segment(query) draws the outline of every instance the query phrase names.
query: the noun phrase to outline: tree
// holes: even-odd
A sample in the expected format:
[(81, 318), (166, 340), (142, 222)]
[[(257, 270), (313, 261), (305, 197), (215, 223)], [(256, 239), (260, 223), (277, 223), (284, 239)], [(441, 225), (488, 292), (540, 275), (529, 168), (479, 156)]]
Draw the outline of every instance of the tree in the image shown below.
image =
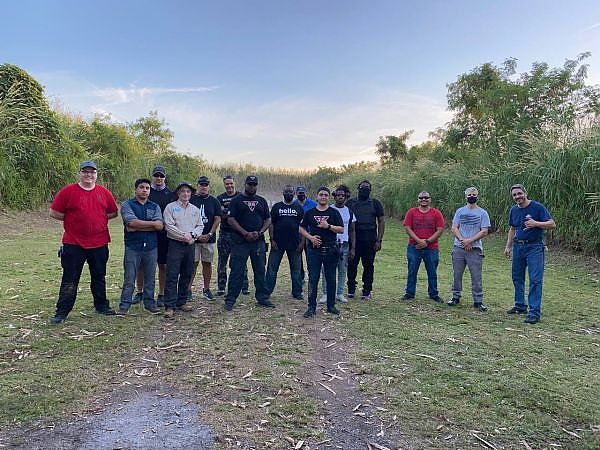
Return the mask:
[(151, 111), (147, 117), (142, 117), (127, 126), (128, 130), (136, 137), (145, 148), (157, 156), (162, 156), (174, 150), (173, 141), (174, 134), (168, 127), (164, 119), (159, 117), (158, 111)]
[(377, 148), (376, 152), (380, 157), (381, 164), (385, 164), (407, 158), (408, 151), (407, 140), (413, 134), (414, 130), (409, 130), (398, 136), (380, 136), (376, 145)]

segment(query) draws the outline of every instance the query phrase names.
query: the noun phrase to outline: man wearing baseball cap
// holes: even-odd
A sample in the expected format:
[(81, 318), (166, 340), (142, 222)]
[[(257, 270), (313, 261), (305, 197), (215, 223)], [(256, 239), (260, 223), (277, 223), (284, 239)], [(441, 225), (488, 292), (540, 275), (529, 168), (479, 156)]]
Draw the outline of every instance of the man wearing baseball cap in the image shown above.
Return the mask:
[(227, 288), (224, 307), (225, 311), (231, 311), (241, 291), (244, 273), (248, 258), (250, 258), (254, 275), (255, 297), (259, 305), (265, 307), (271, 308), (275, 307), (270, 301), (265, 282), (266, 249), (264, 234), (271, 224), (268, 203), (263, 197), (256, 195), (258, 181), (258, 177), (254, 175), (247, 175), (244, 192), (233, 198), (229, 206), (229, 214), (228, 221), (234, 232), (230, 260), (231, 272)]
[(58, 324), (65, 320), (75, 304), (80, 277), (84, 264), (88, 263), (91, 280), (90, 285), (96, 312), (105, 315), (115, 315), (114, 311), (110, 306), (106, 294), (106, 268), (109, 255), (108, 245), (110, 238), (107, 221), (118, 216), (118, 208), (113, 195), (109, 190), (97, 184), (97, 165), (91, 161), (83, 161), (79, 167), (79, 181), (64, 187), (58, 192), (50, 207), (49, 213), (50, 217), (62, 221), (64, 229), (62, 250), (60, 254), (63, 273), (55, 314), (50, 323)]

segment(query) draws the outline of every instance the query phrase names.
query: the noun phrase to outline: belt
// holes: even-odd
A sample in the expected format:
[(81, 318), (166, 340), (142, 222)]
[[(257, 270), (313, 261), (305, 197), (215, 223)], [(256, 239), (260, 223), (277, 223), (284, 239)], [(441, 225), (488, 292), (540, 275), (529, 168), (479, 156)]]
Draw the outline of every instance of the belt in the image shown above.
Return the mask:
[(530, 240), (518, 240), (518, 239), (513, 241), (514, 244), (521, 245), (531, 244), (533, 243), (542, 242), (542, 239)]

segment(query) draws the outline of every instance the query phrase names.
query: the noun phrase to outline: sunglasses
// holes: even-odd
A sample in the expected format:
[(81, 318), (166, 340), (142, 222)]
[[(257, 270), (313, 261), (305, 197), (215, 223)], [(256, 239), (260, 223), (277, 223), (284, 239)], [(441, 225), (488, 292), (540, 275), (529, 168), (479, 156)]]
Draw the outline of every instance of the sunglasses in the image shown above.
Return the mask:
[(432, 198), (428, 196), (421, 196), (417, 198), (420, 200), (426, 200)]
[(165, 178), (165, 175), (160, 173), (155, 173), (154, 172), (153, 177), (160, 178)]

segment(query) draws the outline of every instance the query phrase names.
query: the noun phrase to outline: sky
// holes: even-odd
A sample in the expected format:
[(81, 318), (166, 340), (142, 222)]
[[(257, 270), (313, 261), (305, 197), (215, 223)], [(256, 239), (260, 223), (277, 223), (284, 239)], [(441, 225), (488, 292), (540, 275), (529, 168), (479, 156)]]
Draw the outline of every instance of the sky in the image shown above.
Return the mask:
[(247, 163), (276, 168), (309, 169), (378, 159), (375, 150), (378, 137), (414, 130), (409, 144), (424, 142), (430, 132), (445, 125), (452, 116), (446, 105), (447, 84), (487, 61), (499, 65), (507, 58), (518, 58), (518, 72), (529, 71), (533, 62), (544, 61), (556, 68), (583, 52), (590, 51), (588, 84), (600, 84), (600, 0), (443, 0), (295, 0), (217, 0), (213, 1), (103, 0), (4, 0), (0, 2), (0, 62), (19, 65), (44, 86), (49, 104), (89, 120), (96, 114), (109, 114), (113, 121), (126, 124), (157, 110), (173, 132), (176, 151), (199, 156), (213, 163)]

